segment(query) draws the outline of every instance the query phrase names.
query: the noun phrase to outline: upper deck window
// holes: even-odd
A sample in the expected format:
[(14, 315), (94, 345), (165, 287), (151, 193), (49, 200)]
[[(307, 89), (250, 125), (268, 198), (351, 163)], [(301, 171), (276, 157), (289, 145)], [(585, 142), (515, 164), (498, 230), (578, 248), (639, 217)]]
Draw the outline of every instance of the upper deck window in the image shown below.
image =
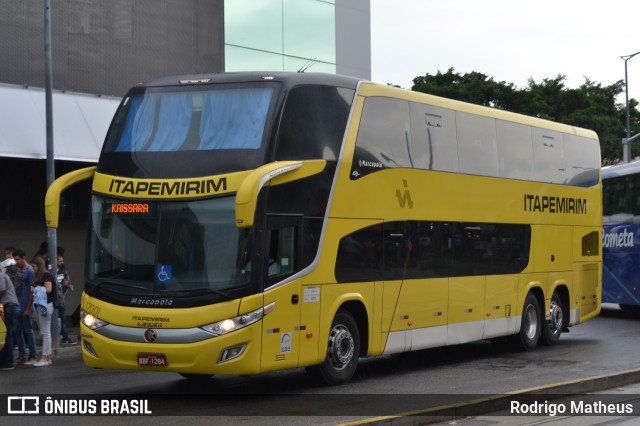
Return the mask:
[(105, 152), (169, 152), (238, 149), (250, 149), (255, 150), (261, 147), (273, 91), (272, 87), (243, 87), (234, 88), (199, 90), (175, 90), (175, 88), (149, 89), (142, 93), (131, 94), (124, 100), (105, 143)]
[(599, 184), (600, 156), (598, 139), (550, 129), (551, 124), (530, 125), (525, 122), (510, 121), (493, 117), (489, 114), (472, 113), (394, 98), (372, 96), (365, 99), (352, 164), (351, 179), (356, 179), (389, 168), (410, 168), (549, 183), (582, 187), (590, 187)]

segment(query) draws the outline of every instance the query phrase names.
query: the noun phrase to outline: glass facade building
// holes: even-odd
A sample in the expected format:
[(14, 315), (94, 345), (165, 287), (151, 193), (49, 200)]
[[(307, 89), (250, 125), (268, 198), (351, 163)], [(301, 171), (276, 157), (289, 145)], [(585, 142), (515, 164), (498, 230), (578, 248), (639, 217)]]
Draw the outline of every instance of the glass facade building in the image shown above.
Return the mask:
[[(370, 0), (112, 0), (59, 0), (51, 4), (53, 90), (122, 97), (128, 88), (139, 82), (172, 75), (242, 71), (299, 71), (336, 73), (369, 79), (371, 74), (370, 33)], [(5, 59), (0, 64), (0, 83), (44, 88), (44, 6), (36, 0), (0, 0), (0, 55)]]
[(225, 30), (225, 71), (246, 71), (259, 69), (269, 71), (304, 71), (336, 73), (336, 0), (262, 0), (258, 2), (254, 0), (225, 0), (224, 10)]

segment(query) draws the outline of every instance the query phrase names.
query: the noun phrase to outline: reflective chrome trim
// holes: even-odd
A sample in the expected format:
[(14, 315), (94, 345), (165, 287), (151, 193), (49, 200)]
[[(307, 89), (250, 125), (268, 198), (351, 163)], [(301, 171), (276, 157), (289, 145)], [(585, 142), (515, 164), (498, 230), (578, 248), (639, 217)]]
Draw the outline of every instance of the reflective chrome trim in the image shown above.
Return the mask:
[(198, 342), (217, 337), (197, 327), (193, 328), (174, 329), (162, 328), (151, 328), (156, 333), (156, 340), (152, 343), (145, 341), (145, 332), (150, 329), (149, 327), (140, 328), (134, 327), (126, 327), (110, 324), (93, 331), (107, 338), (118, 341), (146, 344), (148, 345), (163, 344), (182, 344)]

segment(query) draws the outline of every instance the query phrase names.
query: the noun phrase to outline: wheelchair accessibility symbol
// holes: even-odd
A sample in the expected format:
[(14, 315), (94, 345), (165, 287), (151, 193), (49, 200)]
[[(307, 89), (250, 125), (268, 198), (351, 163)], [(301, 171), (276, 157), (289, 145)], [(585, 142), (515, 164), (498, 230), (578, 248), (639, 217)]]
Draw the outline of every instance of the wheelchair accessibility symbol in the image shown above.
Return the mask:
[(156, 268), (156, 275), (158, 283), (163, 284), (167, 284), (171, 282), (172, 280), (172, 266), (170, 265), (157, 265)]

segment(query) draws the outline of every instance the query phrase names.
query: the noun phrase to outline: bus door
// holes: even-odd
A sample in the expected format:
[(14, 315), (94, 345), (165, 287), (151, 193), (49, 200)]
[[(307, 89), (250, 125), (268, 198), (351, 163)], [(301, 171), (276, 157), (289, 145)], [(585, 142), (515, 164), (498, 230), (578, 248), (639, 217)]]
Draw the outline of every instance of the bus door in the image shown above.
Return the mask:
[(481, 228), (478, 224), (461, 222), (448, 224), (448, 232), (447, 247), (450, 252), (453, 262), (449, 287), (448, 345), (459, 344), (482, 339), (484, 334), (485, 316), (485, 296), (486, 278), (483, 274), (483, 265), (486, 260), (482, 258), (484, 252)]
[(297, 366), (300, 352), (300, 309), (302, 301), (301, 286), (300, 280), (294, 280), (285, 284), (280, 284), (300, 269), (302, 258), (301, 241), (302, 229), (302, 215), (268, 215), (265, 229), (264, 244), (259, 257), (261, 263), (265, 306), (275, 301), (275, 309), (264, 317), (263, 330), (262, 371), (266, 371)]

